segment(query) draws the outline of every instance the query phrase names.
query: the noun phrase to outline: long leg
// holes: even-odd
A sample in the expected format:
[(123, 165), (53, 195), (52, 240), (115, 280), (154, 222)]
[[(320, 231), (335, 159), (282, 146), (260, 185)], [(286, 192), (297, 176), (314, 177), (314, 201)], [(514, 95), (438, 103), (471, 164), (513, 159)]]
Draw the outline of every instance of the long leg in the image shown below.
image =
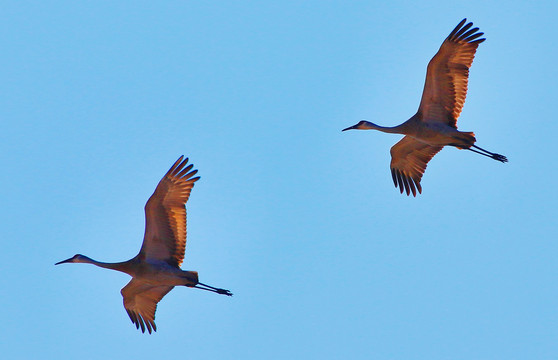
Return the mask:
[(476, 150), (470, 148), (466, 148), (466, 150), (468, 150), (487, 157), (494, 158), (490, 155)]
[(488, 151), (475, 145), (471, 146), (482, 151), (478, 151), (470, 148), (467, 149), (474, 152), (491, 158), (504, 163), (508, 161), (507, 157), (506, 156)]
[(232, 296), (232, 293), (228, 290), (217, 288), (201, 283), (198, 282), (198, 284), (192, 287), (194, 287), (200, 289), (217, 293), (225, 295)]

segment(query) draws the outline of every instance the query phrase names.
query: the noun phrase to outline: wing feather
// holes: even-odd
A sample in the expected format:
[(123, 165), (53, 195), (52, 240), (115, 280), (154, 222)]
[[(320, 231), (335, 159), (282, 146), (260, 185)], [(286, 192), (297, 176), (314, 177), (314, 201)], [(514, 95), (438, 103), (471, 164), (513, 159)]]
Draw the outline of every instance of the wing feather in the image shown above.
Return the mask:
[(399, 187), (401, 194), (404, 190), (408, 196), (412, 192), (413, 196), (416, 196), (416, 191), (422, 193), (420, 182), (428, 163), (443, 147), (439, 146), (432, 146), (417, 140), (409, 136), (406, 136), (393, 146), (390, 151), (392, 158), (390, 166), (393, 180), (395, 187)]
[(149, 333), (156, 331), (155, 318), (155, 314), (158, 302), (169, 292), (173, 289), (173, 286), (155, 286), (133, 278), (121, 291), (123, 298), (124, 306), (131, 320), (139, 330), (140, 326), (143, 333), (147, 329)]
[(418, 112), (426, 122), (442, 122), (456, 128), (457, 120), (462, 110), (467, 94), (469, 70), (472, 64), (478, 45), (483, 42), (485, 38), (477, 39), (484, 34), (477, 28), (469, 29), (474, 25), (470, 22), (464, 26), (467, 19), (463, 19), (449, 35), (442, 44), (438, 52), (431, 60), (428, 65), (426, 79), (422, 97)]
[(145, 206), (146, 226), (144, 239), (139, 256), (145, 258), (166, 261), (171, 265), (180, 267), (183, 261), (186, 243), (186, 210), (185, 205), (189, 198), (192, 188), (199, 177), (193, 177), (198, 170), (191, 170), (193, 165), (186, 166), (188, 159), (181, 156), (164, 176), (149, 199)]

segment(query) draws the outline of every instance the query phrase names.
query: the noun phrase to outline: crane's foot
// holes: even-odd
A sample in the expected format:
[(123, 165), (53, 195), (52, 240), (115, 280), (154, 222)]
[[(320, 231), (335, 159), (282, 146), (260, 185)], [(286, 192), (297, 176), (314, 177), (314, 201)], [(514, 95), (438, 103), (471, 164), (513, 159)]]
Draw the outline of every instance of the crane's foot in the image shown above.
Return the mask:
[(228, 295), (226, 296), (231, 296), (233, 295), (229, 290), (221, 289), (216, 289), (216, 292), (219, 294)]
[(504, 163), (509, 161), (508, 160), (507, 157), (503, 155), (494, 153), (492, 156), (492, 158), (496, 160)]

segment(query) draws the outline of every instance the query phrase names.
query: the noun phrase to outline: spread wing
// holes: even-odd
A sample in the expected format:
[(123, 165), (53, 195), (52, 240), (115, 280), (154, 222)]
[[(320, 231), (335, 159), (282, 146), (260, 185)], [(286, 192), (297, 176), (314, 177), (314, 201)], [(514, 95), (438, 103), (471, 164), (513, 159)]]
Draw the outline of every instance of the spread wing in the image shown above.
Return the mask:
[(456, 122), (462, 110), (467, 95), (469, 69), (472, 64), (477, 47), (486, 39), (476, 39), (484, 34), (477, 28), (470, 29), (473, 24), (470, 22), (464, 26), (467, 19), (463, 19), (449, 35), (442, 44), (438, 52), (431, 60), (428, 65), (426, 79), (422, 97), (418, 112), (422, 115), (423, 121), (430, 122), (442, 122), (456, 128)]
[(194, 176), (198, 170), (190, 171), (194, 165), (186, 166), (188, 159), (181, 156), (164, 176), (145, 206), (146, 224), (144, 239), (139, 255), (140, 258), (164, 261), (173, 266), (181, 266), (184, 256), (186, 241), (186, 210), (185, 206), (195, 182), (200, 178)]
[(154, 321), (157, 304), (167, 293), (173, 289), (173, 286), (154, 286), (137, 279), (132, 279), (121, 291), (123, 298), (124, 306), (131, 320), (139, 330), (140, 326), (143, 333), (147, 327), (148, 332), (156, 331), (156, 326)]
[(432, 146), (417, 140), (409, 136), (406, 136), (393, 146), (390, 151), (392, 158), (390, 166), (393, 180), (395, 186), (400, 188), (401, 194), (405, 190), (408, 196), (412, 192), (415, 197), (417, 188), (420, 194), (422, 190), (420, 183), (423, 174), (427, 166), (427, 163), (444, 147), (438, 146)]

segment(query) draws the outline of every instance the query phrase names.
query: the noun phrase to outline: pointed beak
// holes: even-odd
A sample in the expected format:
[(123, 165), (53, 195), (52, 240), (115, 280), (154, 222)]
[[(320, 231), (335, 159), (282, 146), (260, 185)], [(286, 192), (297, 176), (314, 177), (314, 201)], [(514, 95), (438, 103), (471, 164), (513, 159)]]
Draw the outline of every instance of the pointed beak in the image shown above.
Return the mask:
[(71, 262), (71, 260), (74, 258), (71, 258), (55, 263), (55, 265), (59, 265), (59, 264)]
[(353, 125), (355, 126), (351, 126), (342, 130), (343, 131), (354, 129), (357, 129), (357, 125)]

